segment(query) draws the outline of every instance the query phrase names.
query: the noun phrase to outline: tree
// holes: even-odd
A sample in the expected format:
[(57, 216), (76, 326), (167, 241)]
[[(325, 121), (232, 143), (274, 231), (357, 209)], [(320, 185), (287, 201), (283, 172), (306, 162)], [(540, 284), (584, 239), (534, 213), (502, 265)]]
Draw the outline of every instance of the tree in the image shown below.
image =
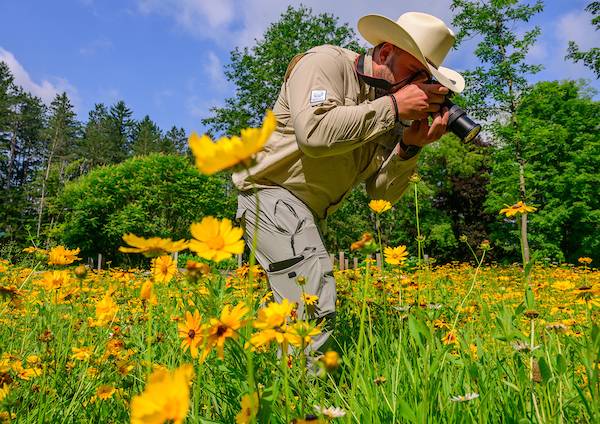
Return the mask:
[[(539, 0), (531, 4), (513, 0), (453, 0), (451, 7), (457, 13), (452, 22), (459, 30), (457, 37), (458, 43), (468, 37), (481, 37), (474, 54), (484, 63), (466, 74), (468, 91), (464, 94), (471, 113), (481, 118), (492, 118), (508, 120), (512, 128), (510, 132), (500, 131), (496, 125), (491, 128), (498, 142), (509, 146), (510, 154), (517, 166), (517, 179), (514, 185), (503, 188), (507, 195), (507, 203), (514, 203), (515, 194), (511, 187), (518, 187), (518, 198), (527, 204), (528, 196), (526, 189), (526, 162), (523, 153), (527, 139), (517, 118), (516, 111), (521, 97), (528, 89), (526, 76), (538, 72), (542, 67), (526, 63), (526, 54), (540, 33), (540, 28), (536, 26), (519, 37), (513, 28), (515, 24), (528, 21), (535, 14), (543, 11), (543, 3)], [(527, 226), (527, 214), (523, 213), (519, 222), (524, 264), (529, 262), (529, 250)]]
[(111, 107), (109, 112), (108, 123), (109, 135), (108, 140), (110, 144), (110, 152), (109, 163), (119, 163), (126, 159), (129, 155), (135, 122), (132, 118), (132, 112), (123, 101), (119, 101)]
[(277, 22), (270, 25), (261, 40), (257, 40), (256, 45), (250, 48), (235, 48), (230, 55), (230, 63), (226, 66), (225, 77), (236, 86), (236, 95), (225, 100), (225, 106), (211, 108), (212, 116), (201, 121), (211, 132), (219, 134), (238, 134), (241, 129), (251, 126), (260, 126), (265, 110), (272, 107), (278, 95), (287, 66), (293, 56), (320, 44), (332, 44), (356, 50), (361, 50), (354, 32), (348, 24), (339, 25), (337, 18), (330, 14), (314, 14), (310, 8), (300, 6), (297, 10), (290, 5)]
[[(581, 51), (578, 45), (573, 41), (569, 41), (568, 53), (565, 57), (565, 59), (570, 59), (577, 63), (577, 62), (582, 61), (584, 65), (592, 70), (595, 74), (596, 78), (600, 78), (600, 48), (594, 47), (587, 51)], [(592, 1), (584, 9), (593, 15), (592, 21), (591, 21), (594, 26), (596, 31), (600, 28), (600, 1)]]
[(46, 131), (49, 144), (45, 167), (45, 171), (42, 178), (41, 189), (38, 211), (37, 227), (36, 236), (40, 236), (45, 199), (47, 194), (47, 187), (50, 176), (50, 172), (53, 164), (53, 160), (57, 160), (59, 167), (57, 171), (59, 181), (61, 181), (64, 168), (75, 145), (80, 129), (80, 124), (76, 119), (76, 115), (67, 95), (64, 91), (62, 94), (58, 94), (52, 102), (50, 108), (50, 115)]
[[(600, 259), (600, 200), (598, 196), (600, 160), (600, 135), (596, 124), (600, 111), (600, 103), (591, 99), (592, 93), (586, 92), (586, 88), (573, 81), (559, 82), (539, 82), (521, 99), (517, 112), (517, 118), (521, 125), (520, 130), (528, 134), (529, 142), (522, 153), (528, 164), (528, 178), (531, 194), (539, 210), (530, 216), (536, 231), (532, 236), (532, 245), (546, 257), (561, 261), (566, 260), (576, 263), (578, 257), (589, 256), (596, 262)], [(493, 211), (502, 206), (503, 178), (496, 178), (491, 181), (488, 203)], [(491, 227), (493, 239), (508, 251), (509, 244), (506, 229), (512, 222), (505, 220)], [(495, 167), (497, 172), (501, 172), (502, 163), (498, 162)], [(500, 148), (499, 155), (505, 154), (508, 147)], [(504, 129), (509, 132), (515, 130), (507, 124)]]
[(166, 132), (163, 138), (164, 151), (169, 152), (178, 153), (182, 154), (188, 151), (187, 137), (186, 132), (183, 128), (178, 128), (174, 126), (167, 132)]
[(144, 156), (149, 154), (163, 151), (163, 142), (162, 132), (156, 123), (153, 122), (147, 114), (143, 120), (135, 124), (132, 139), (131, 154), (135, 156)]
[(124, 256), (118, 254), (117, 249), (122, 243), (122, 235), (131, 232), (144, 237), (156, 236), (178, 238), (189, 238), (189, 225), (207, 215), (230, 218), (234, 213), (234, 203), (231, 196), (227, 196), (222, 177), (201, 175), (187, 157), (176, 155), (151, 154), (147, 156), (130, 158), (122, 163), (98, 168), (75, 180), (67, 183), (53, 205), (53, 212), (60, 222), (52, 234), (57, 241), (72, 247), (81, 247), (83, 257), (101, 253), (109, 260), (122, 261)]

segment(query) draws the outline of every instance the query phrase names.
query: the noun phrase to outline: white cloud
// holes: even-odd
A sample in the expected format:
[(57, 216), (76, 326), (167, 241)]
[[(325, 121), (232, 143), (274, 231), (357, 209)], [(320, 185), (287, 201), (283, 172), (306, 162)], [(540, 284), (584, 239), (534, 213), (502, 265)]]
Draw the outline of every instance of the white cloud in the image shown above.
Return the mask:
[(113, 44), (109, 39), (105, 38), (99, 38), (83, 46), (79, 50), (80, 54), (86, 56), (90, 56), (95, 54), (100, 51), (105, 50), (112, 48)]
[(75, 109), (77, 111), (80, 101), (76, 88), (64, 78), (58, 77), (53, 77), (49, 80), (45, 79), (38, 83), (34, 81), (26, 70), (11, 52), (0, 47), (0, 60), (6, 63), (13, 75), (15, 84), (21, 87), (26, 91), (42, 99), (45, 104), (49, 105), (57, 94), (64, 92), (67, 93)]
[(409, 11), (420, 11), (434, 14), (449, 24), (451, 20), (450, 0), (439, 0), (427, 2), (420, 0), (405, 0), (399, 5), (389, 1), (377, 0), (366, 2), (362, 0), (339, 0), (323, 2), (322, 0), (295, 0), (286, 2), (278, 0), (137, 0), (139, 12), (146, 14), (154, 13), (170, 17), (185, 31), (200, 38), (210, 40), (227, 49), (237, 46), (250, 46), (256, 38), (260, 38), (269, 24), (277, 19), (289, 5), (296, 6), (303, 4), (312, 8), (315, 13), (330, 13), (340, 18), (341, 23), (347, 22), (354, 30), (360, 16), (371, 13), (383, 14), (394, 20), (403, 13)]
[(214, 52), (210, 51), (208, 53), (208, 61), (205, 65), (204, 69), (208, 75), (213, 87), (222, 90), (227, 87), (227, 82), (224, 73), (224, 68), (222, 63), (218, 56)]
[(600, 45), (600, 32), (596, 31), (591, 23), (592, 15), (584, 11), (576, 11), (565, 14), (560, 18), (556, 27), (556, 38), (561, 41), (565, 49), (569, 41), (575, 41), (581, 49), (586, 50)]

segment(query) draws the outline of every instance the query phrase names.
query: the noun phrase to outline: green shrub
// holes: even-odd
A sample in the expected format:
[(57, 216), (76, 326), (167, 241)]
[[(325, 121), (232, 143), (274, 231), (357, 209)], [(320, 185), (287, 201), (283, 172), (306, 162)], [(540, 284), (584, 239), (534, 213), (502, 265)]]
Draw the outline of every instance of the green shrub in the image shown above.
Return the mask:
[(118, 253), (118, 247), (123, 244), (121, 238), (123, 234), (130, 232), (147, 237), (154, 236), (179, 238), (190, 238), (189, 225), (205, 216), (227, 217), (233, 218), (235, 197), (227, 190), (228, 179), (223, 176), (204, 176), (197, 171), (185, 156), (155, 154), (149, 156), (133, 158), (117, 165), (101, 167), (78, 179), (67, 184), (52, 206), (54, 214), (59, 216), (59, 224), (52, 234), (58, 241), (68, 246), (81, 248), (81, 257), (95, 256), (100, 253), (114, 264), (123, 262), (125, 255)]

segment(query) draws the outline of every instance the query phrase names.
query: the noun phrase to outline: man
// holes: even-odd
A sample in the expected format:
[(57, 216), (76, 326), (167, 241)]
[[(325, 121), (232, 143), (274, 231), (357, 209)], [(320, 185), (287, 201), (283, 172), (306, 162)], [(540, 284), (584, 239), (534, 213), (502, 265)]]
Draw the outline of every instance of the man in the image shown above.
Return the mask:
[[(280, 302), (285, 298), (298, 304), (298, 317), (305, 316), (303, 293), (319, 296), (311, 316), (325, 321), (322, 334), (314, 338), (310, 350), (320, 350), (330, 335), (335, 314), (336, 292), (331, 263), (320, 230), (327, 216), (337, 209), (353, 187), (364, 180), (369, 197), (395, 202), (401, 197), (416, 166), (419, 152), (422, 147), (440, 138), (446, 131), (448, 111), (441, 106), (448, 91), (461, 92), (464, 86), (464, 79), (456, 72), (440, 66), (454, 42), (454, 35), (441, 20), (427, 14), (413, 12), (404, 14), (395, 22), (382, 16), (368, 15), (358, 21), (358, 30), (374, 47), (363, 55), (338, 47), (328, 45), (316, 47), (294, 58), (288, 67), (280, 93), (273, 110), (277, 120), (277, 128), (258, 157), (256, 165), (245, 171), (234, 174), (233, 181), (239, 190), (237, 218), (243, 220), (246, 241), (250, 247), (256, 231), (256, 259), (266, 271), (275, 300)], [(252, 187), (258, 187), (258, 206)], [(439, 83), (426, 83), (432, 75)]]

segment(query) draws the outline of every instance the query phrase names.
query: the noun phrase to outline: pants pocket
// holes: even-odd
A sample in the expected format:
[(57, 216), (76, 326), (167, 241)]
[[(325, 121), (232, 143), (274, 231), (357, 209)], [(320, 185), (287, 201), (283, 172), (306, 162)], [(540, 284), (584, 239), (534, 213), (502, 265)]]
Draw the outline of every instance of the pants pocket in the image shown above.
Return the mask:
[(305, 301), (302, 297), (302, 294), (319, 297), (313, 305), (308, 305), (308, 318), (319, 317), (332, 312), (335, 306), (335, 282), (332, 277), (328, 277), (323, 273), (329, 274), (323, 266), (315, 248), (311, 247), (303, 250), (300, 255), (270, 264), (267, 274), (269, 282), (275, 301), (280, 302), (285, 299), (298, 305), (298, 319), (304, 318), (305, 310)]

